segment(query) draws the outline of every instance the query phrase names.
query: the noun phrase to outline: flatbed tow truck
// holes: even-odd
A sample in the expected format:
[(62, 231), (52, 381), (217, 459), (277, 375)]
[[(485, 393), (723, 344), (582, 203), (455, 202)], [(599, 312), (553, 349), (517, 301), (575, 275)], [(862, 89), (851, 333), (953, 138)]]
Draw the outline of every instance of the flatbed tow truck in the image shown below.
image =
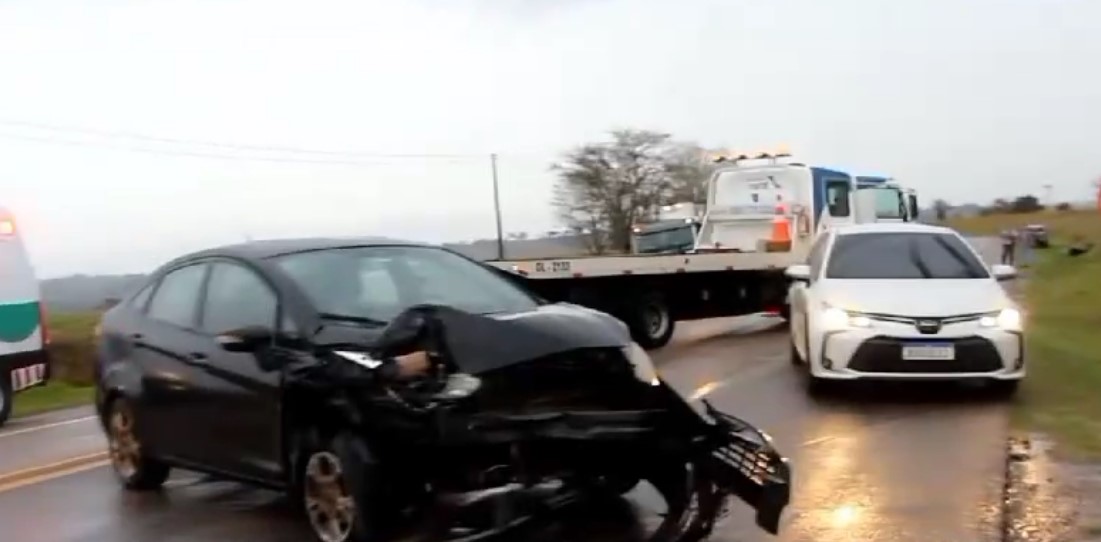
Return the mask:
[[(709, 180), (707, 202), (692, 249), (679, 253), (608, 255), (545, 259), (492, 260), (485, 263), (519, 275), (538, 294), (551, 301), (569, 302), (607, 312), (626, 322), (636, 342), (647, 349), (663, 347), (671, 338), (677, 321), (764, 313), (786, 319), (788, 282), (783, 272), (787, 266), (804, 261), (816, 235), (831, 225), (857, 222), (858, 199), (854, 177), (845, 172), (788, 161), (786, 152), (722, 155), (714, 160), (720, 164)], [(776, 235), (780, 226), (787, 235)]]

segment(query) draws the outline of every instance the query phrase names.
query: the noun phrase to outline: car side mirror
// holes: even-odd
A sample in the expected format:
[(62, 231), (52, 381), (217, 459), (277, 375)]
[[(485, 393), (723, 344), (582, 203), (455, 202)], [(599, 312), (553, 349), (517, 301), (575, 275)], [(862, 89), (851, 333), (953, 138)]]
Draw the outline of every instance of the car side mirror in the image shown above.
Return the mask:
[(796, 281), (810, 281), (811, 270), (809, 265), (800, 264), (790, 266), (785, 269), (785, 276)]
[(1018, 273), (1014, 266), (1001, 264), (996, 264), (991, 267), (991, 273), (997, 281), (1006, 281), (1015, 279), (1017, 277)]
[(216, 340), (223, 349), (230, 352), (253, 352), (259, 347), (265, 344), (269, 344), (275, 339), (275, 332), (270, 328), (263, 326), (249, 326), (244, 328), (228, 331), (217, 336)]

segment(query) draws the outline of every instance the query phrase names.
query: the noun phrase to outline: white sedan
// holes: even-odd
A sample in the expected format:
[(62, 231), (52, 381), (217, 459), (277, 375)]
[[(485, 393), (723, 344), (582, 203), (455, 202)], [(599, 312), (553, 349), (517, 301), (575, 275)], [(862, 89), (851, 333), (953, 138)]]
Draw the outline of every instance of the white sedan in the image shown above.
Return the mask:
[(918, 380), (985, 380), (1004, 394), (1012, 394), (1025, 374), (1022, 315), (999, 283), (1016, 277), (1016, 269), (1003, 265), (986, 266), (970, 244), (952, 229), (916, 224), (880, 224), (841, 226), (822, 234), (811, 248), (806, 265), (793, 265), (785, 271), (790, 280), (792, 362), (806, 367), (811, 391), (835, 381), (865, 379)]

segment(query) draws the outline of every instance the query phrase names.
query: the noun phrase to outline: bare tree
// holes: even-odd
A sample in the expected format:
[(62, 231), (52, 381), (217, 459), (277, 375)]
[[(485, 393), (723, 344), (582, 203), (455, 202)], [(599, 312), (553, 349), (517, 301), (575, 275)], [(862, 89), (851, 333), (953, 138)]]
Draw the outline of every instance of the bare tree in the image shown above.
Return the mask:
[(710, 151), (694, 143), (679, 143), (674, 146), (671, 153), (669, 166), (672, 179), (672, 191), (670, 203), (689, 202), (697, 204), (705, 204), (707, 196), (707, 184), (717, 165), (709, 158), (715, 151)]
[(585, 232), (592, 252), (600, 254), (610, 248), (629, 251), (632, 225), (638, 220), (652, 217), (657, 207), (673, 196), (676, 156), (684, 150), (672, 142), (669, 134), (644, 130), (618, 130), (611, 132), (611, 142), (585, 144), (566, 154), (562, 162), (553, 166), (559, 177), (555, 187), (554, 205), (563, 221), (575, 231)]

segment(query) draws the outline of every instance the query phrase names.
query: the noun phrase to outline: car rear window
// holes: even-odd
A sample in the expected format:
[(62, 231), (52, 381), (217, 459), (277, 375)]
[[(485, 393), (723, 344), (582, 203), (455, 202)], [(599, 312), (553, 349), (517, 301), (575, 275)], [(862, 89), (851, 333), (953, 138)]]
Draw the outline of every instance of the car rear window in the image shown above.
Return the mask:
[(836, 279), (977, 279), (990, 277), (984, 266), (979, 260), (959, 235), (935, 233), (891, 232), (842, 235), (838, 237), (829, 256), (825, 278)]

